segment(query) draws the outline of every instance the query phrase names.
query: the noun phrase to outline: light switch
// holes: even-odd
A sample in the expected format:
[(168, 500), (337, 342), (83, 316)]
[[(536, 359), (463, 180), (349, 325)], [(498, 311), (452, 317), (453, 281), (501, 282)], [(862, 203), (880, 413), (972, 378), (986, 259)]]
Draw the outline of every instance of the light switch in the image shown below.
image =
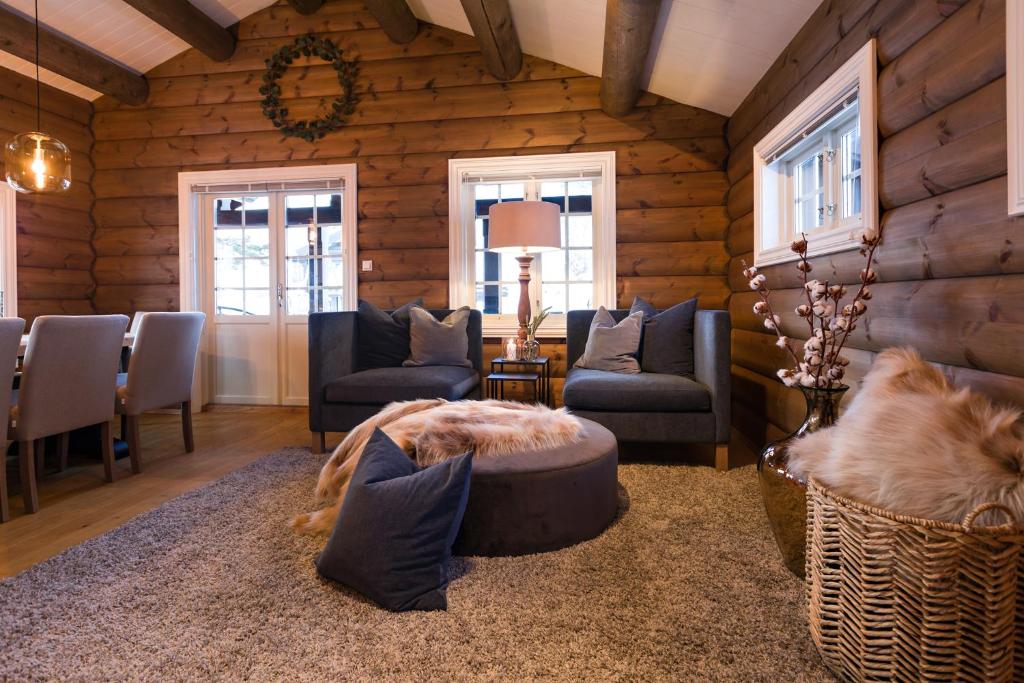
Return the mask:
[(361, 269), (365, 272), (373, 270), (373, 260), (363, 260), (361, 264)]

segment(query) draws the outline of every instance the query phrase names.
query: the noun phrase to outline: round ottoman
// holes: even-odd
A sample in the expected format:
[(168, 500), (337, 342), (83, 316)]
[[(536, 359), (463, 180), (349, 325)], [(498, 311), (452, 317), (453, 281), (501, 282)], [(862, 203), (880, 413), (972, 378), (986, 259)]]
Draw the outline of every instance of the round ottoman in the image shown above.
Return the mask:
[(614, 520), (618, 507), (617, 463), (618, 459), (616, 438), (608, 429), (594, 422), (580, 418), (583, 428), (581, 441), (562, 447), (474, 460), (469, 497), (464, 519), (453, 549), (455, 555), (516, 555), (554, 550), (596, 537)]

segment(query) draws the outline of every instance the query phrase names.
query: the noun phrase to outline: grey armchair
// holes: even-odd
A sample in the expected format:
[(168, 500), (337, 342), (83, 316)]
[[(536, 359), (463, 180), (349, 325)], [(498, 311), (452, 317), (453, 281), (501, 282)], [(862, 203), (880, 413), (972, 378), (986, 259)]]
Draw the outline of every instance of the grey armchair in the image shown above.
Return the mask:
[[(718, 469), (728, 469), (728, 444), (730, 433), (730, 368), (731, 362), (730, 319), (727, 310), (697, 310), (694, 325), (694, 378), (654, 373), (625, 374), (572, 367), (585, 348), (591, 322), (596, 312), (592, 310), (569, 311), (567, 318), (567, 361), (569, 369), (563, 392), (563, 403), (575, 414), (602, 424), (615, 434), (619, 442), (676, 443), (710, 442), (715, 444), (715, 464)], [(611, 310), (612, 317), (618, 322), (628, 316), (629, 310)]]
[[(480, 379), (483, 375), (482, 346), (482, 315), (474, 309), (470, 316), (467, 329), (469, 339), (468, 359), (473, 367), (440, 366), (371, 368), (355, 371), (364, 365), (357, 356), (359, 328), (357, 315), (355, 311), (320, 313), (309, 315), (309, 420), (314, 452), (321, 453), (326, 447), (325, 432), (346, 432), (380, 411), (383, 406), (391, 402), (430, 398), (443, 398), (449, 400), (480, 397)], [(453, 311), (447, 310), (429, 310), (439, 321)]]

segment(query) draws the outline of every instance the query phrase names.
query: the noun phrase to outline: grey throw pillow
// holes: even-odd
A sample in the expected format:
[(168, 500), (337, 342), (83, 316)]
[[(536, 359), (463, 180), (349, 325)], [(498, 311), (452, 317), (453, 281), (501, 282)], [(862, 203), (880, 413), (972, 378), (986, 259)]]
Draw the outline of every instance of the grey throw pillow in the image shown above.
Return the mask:
[(697, 307), (697, 299), (695, 298), (671, 307), (659, 313), (650, 303), (636, 296), (630, 310), (631, 314), (639, 312), (643, 314), (644, 320), (640, 359), (641, 367), (644, 372), (694, 377), (694, 351), (693, 342), (694, 320)]
[(600, 307), (595, 315), (590, 327), (587, 341), (583, 355), (575, 362), (574, 367), (630, 374), (640, 373), (640, 365), (635, 356), (639, 349), (643, 312), (633, 313), (617, 324), (612, 316), (604, 307)]
[(359, 299), (357, 311), (358, 330), (357, 339), (357, 370), (361, 370), (401, 366), (410, 354), (410, 309), (415, 306), (423, 306), (423, 299), (417, 299), (404, 305), (390, 313), (382, 310), (373, 304)]
[(410, 347), (410, 357), (402, 364), (407, 367), (418, 366), (456, 366), (471, 367), (471, 363), (468, 359), (469, 343), (467, 331), (470, 314), (470, 307), (464, 307), (452, 312), (442, 321), (438, 321), (432, 314), (420, 307), (413, 307), (410, 312), (411, 324)]

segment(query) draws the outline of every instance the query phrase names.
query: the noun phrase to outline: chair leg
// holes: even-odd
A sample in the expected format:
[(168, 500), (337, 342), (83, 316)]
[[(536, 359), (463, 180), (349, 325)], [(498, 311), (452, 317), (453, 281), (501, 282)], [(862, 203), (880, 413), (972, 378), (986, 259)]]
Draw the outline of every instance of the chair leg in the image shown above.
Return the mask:
[(126, 420), (127, 430), (127, 441), (129, 452), (129, 457), (132, 471), (135, 475), (141, 472), (140, 422), (140, 415), (129, 415)]
[[(4, 456), (0, 457), (0, 523), (7, 522), (10, 518), (10, 513), (7, 484), (6, 469), (6, 452)], [(6, 442), (3, 442), (3, 446), (6, 447)]]
[(128, 433), (127, 414), (120, 414), (120, 436), (121, 440), (127, 442), (128, 438)]
[(69, 445), (70, 432), (65, 432), (57, 436), (57, 447), (59, 463), (59, 470), (63, 471), (68, 467)]
[(194, 451), (194, 445), (192, 419), (191, 406), (191, 400), (182, 403), (181, 407), (182, 415), (182, 425), (184, 444), (186, 452), (190, 453)]
[(326, 432), (312, 432), (312, 452), (315, 454), (323, 454), (326, 449)]
[(727, 471), (729, 468), (729, 443), (722, 443), (720, 444), (715, 444), (715, 466), (717, 471)]
[(100, 424), (101, 432), (101, 444), (105, 478), (108, 483), (114, 481), (114, 457), (111, 424), (108, 420)]
[(31, 513), (37, 512), (39, 507), (35, 468), (34, 441), (20, 441), (18, 446), (22, 495), (26, 512)]

